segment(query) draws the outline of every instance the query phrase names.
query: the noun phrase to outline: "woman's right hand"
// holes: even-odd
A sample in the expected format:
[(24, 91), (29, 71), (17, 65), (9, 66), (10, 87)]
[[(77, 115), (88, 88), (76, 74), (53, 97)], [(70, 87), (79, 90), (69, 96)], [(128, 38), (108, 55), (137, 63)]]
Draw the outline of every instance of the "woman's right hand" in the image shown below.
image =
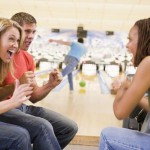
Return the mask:
[(10, 100), (11, 100), (16, 103), (16, 107), (20, 105), (24, 102), (30, 99), (31, 96), (29, 95), (31, 95), (33, 91), (33, 87), (31, 86), (29, 85), (31, 84), (21, 84), (20, 86), (19, 80), (16, 80), (15, 89), (13, 95)]

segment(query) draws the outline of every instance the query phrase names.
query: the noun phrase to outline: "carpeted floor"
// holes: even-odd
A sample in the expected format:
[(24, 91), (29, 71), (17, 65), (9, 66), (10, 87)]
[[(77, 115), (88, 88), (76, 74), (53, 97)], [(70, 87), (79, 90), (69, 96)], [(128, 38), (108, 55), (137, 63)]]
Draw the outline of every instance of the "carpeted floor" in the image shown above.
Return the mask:
[(100, 148), (96, 147), (90, 146), (76, 145), (69, 145), (63, 150), (98, 150)]

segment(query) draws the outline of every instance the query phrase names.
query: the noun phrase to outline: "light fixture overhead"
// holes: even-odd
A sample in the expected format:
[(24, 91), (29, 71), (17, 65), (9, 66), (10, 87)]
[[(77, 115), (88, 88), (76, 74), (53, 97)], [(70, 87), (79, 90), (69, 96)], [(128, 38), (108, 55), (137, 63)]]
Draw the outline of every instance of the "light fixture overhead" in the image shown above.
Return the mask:
[(86, 38), (87, 36), (87, 30), (84, 30), (83, 26), (81, 25), (80, 24), (77, 28), (77, 37), (80, 38)]

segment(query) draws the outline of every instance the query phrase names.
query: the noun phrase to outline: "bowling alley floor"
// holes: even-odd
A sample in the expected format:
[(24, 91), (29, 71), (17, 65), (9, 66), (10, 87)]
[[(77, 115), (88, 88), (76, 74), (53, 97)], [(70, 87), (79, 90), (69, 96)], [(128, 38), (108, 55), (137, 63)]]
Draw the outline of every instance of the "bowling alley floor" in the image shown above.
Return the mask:
[[(79, 130), (76, 136), (71, 143), (72, 144), (96, 146), (98, 146), (99, 142), (100, 134), (101, 130), (106, 127), (111, 126), (121, 127), (122, 123), (122, 122), (116, 119), (113, 113), (112, 105), (114, 99), (114, 95), (108, 94), (102, 94), (99, 82), (98, 77), (97, 75), (89, 76), (83, 76), (82, 74), (78, 73), (74, 78), (74, 91), (69, 92), (68, 83), (67, 81), (66, 85), (59, 90), (50, 92), (47, 97), (43, 100), (33, 105), (41, 106), (55, 111), (60, 113), (69, 118), (75, 121), (78, 125)], [(83, 78), (86, 83), (86, 87), (80, 87), (79, 83)], [(42, 80), (44, 79), (39, 79)]]

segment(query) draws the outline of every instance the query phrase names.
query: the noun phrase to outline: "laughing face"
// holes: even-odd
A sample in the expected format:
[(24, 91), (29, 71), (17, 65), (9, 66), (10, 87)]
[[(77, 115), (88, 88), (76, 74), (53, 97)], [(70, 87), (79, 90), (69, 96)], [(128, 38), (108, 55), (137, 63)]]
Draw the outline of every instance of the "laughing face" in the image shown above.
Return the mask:
[(128, 36), (129, 41), (126, 46), (129, 52), (132, 53), (133, 56), (132, 61), (133, 65), (134, 63), (134, 61), (137, 49), (138, 41), (138, 27), (137, 26), (133, 26), (130, 31), (129, 34), (129, 38)]
[(36, 24), (34, 23), (30, 24), (26, 24), (26, 22), (22, 27), (23, 30), (25, 35), (25, 40), (24, 38), (23, 46), (20, 48), (27, 51), (30, 45), (34, 38), (36, 31)]
[(20, 34), (17, 28), (13, 27), (10, 27), (7, 31), (2, 34), (0, 38), (0, 58), (1, 58), (3, 62), (8, 63), (9, 63), (13, 55), (13, 54), (17, 52), (20, 40)]

